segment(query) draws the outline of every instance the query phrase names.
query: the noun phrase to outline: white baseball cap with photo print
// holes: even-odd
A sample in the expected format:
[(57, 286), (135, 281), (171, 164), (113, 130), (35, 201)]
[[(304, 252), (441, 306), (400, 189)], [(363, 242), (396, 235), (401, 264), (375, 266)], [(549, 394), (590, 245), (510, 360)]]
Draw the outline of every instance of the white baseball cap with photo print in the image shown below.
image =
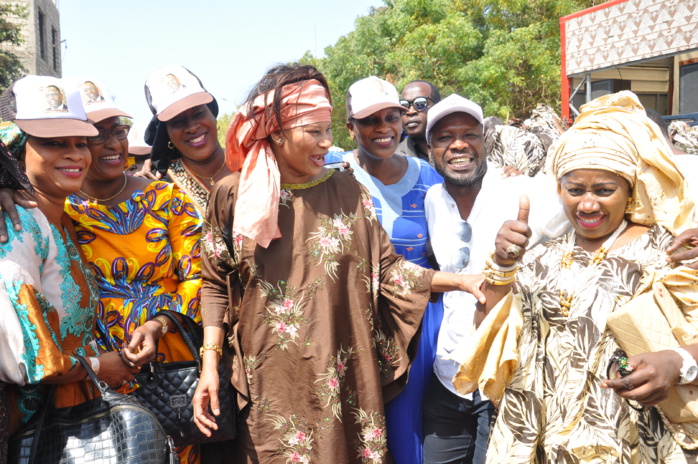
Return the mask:
[(65, 80), (49, 76), (43, 76), (29, 75), (13, 83), (14, 105), (16, 113), (13, 119), (19, 128), (30, 135), (38, 137), (86, 136), (94, 136), (98, 134), (97, 129), (89, 122), (79, 93), (75, 87)]
[[(102, 82), (88, 77), (72, 77), (70, 79), (79, 90), (88, 119), (95, 123), (111, 117), (120, 116), (131, 118), (132, 116), (117, 107), (113, 96), (106, 85)], [(68, 78), (63, 79), (68, 80)]]
[(146, 98), (153, 114), (157, 116), (157, 119), (164, 122), (168, 121), (187, 109), (212, 102), (214, 97), (206, 91), (198, 77), (181, 65), (168, 65), (160, 68), (150, 74), (145, 83)]

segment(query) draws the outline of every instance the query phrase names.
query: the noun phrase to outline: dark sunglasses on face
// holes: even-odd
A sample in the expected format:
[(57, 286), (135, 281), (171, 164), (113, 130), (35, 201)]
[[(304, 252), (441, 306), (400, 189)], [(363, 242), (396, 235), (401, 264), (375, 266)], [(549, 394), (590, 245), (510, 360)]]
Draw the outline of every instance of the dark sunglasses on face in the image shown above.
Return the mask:
[(416, 111), (420, 112), (426, 110), (429, 104), (429, 100), (434, 101), (430, 97), (420, 96), (410, 101), (405, 99), (399, 100), (400, 105), (404, 107), (405, 109), (409, 110), (410, 106), (414, 107)]
[(104, 143), (108, 140), (109, 136), (113, 136), (117, 140), (123, 140), (127, 138), (130, 130), (130, 126), (126, 125), (118, 125), (109, 130), (98, 129), (99, 131), (98, 135), (90, 137), (87, 137), (87, 140), (94, 145), (99, 145)]

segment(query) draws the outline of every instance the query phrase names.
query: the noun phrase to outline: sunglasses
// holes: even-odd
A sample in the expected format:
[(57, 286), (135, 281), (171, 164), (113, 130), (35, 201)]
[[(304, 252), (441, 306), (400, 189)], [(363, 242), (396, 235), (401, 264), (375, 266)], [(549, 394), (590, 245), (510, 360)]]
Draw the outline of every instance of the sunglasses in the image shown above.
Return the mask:
[(409, 110), (410, 106), (414, 107), (416, 111), (420, 112), (426, 110), (429, 104), (429, 100), (434, 101), (430, 97), (420, 96), (410, 101), (405, 99), (399, 100), (399, 104), (405, 108), (405, 109)]
[(117, 140), (123, 140), (127, 138), (130, 130), (130, 126), (126, 125), (118, 125), (109, 130), (100, 130), (97, 136), (87, 137), (87, 140), (94, 145), (104, 144), (111, 135)]
[[(455, 251), (451, 257), (451, 265), (458, 270), (464, 269), (469, 264), (470, 258), (470, 248), (466, 246)], [(470, 224), (464, 221), (457, 224), (456, 235), (461, 242), (470, 242), (472, 238), (472, 228)]]

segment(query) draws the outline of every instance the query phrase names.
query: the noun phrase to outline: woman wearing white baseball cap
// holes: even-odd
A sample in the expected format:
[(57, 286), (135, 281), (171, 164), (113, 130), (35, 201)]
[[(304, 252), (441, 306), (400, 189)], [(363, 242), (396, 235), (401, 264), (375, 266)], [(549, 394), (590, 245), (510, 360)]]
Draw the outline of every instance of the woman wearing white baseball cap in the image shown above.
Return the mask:
[(149, 74), (145, 84), (146, 99), (154, 116), (146, 130), (145, 141), (152, 145), (151, 162), (156, 171), (149, 175), (154, 178), (162, 178), (165, 174), (191, 197), (202, 215), (208, 204), (209, 193), (215, 183), (230, 173), (225, 163), (225, 152), (218, 139), (217, 124), (218, 106), (214, 97), (205, 89), (197, 76), (181, 65), (166, 65)]
[[(96, 79), (72, 78), (68, 87), (78, 90), (88, 118), (93, 122), (97, 133), (85, 139), (92, 159), (81, 189), (67, 197), (64, 210), (75, 222), (80, 247), (87, 258), (99, 290), (96, 327), (97, 343), (101, 351), (121, 353), (130, 367), (136, 369), (154, 358), (155, 341), (163, 336), (167, 321), (152, 317), (159, 309), (167, 309), (185, 314), (199, 321), (200, 264), (199, 241), (201, 234), (201, 218), (190, 198), (174, 184), (126, 175), (124, 171), (127, 160), (129, 127), (123, 119), (131, 116), (118, 108), (106, 85)], [(186, 349), (180, 338), (170, 337), (160, 342), (158, 351), (163, 355), (165, 362), (180, 361), (176, 354)], [(177, 448), (182, 463), (199, 463), (199, 446)], [(124, 386), (124, 392), (133, 390), (132, 386)], [(120, 386), (131, 379), (122, 378)]]
[[(15, 82), (0, 98), (3, 121), (0, 127), (0, 188), (24, 189), (33, 192), (38, 208), (31, 209), (17, 208), (24, 227), (20, 232), (8, 226), (9, 241), (0, 244), (0, 308), (4, 309), (0, 322), (0, 381), (9, 383), (12, 423), (16, 425), (27, 420), (36, 412), (47, 392), (48, 384), (57, 384), (54, 402), (56, 407), (74, 406), (92, 398), (82, 383), (87, 374), (73, 354), (87, 356), (100, 379), (113, 386), (133, 378), (133, 372), (116, 353), (99, 353), (94, 338), (98, 292), (85, 259), (79, 248), (75, 227), (64, 209), (65, 198), (80, 189), (91, 162), (86, 138), (99, 133), (87, 119), (79, 94), (62, 80), (45, 76), (27, 76)], [(10, 226), (9, 216), (2, 218)]]
[[(326, 162), (335, 162), (338, 156), (353, 168), (356, 179), (370, 190), (381, 223), (390, 237), (396, 252), (411, 262), (432, 269), (427, 249), (428, 231), (424, 207), (424, 199), (429, 186), (443, 182), (442, 177), (427, 162), (416, 157), (405, 157), (395, 153), (399, 144), (403, 126), (401, 115), (405, 111), (399, 100), (398, 92), (392, 84), (374, 75), (353, 83), (347, 93), (347, 127), (358, 145), (357, 149), (340, 154), (327, 155)], [(420, 339), (405, 388), (398, 396), (387, 403), (385, 409), (389, 449), (395, 461), (404, 464), (420, 464), (422, 460), (422, 400), (432, 374), (438, 333), (443, 315), (443, 307), (440, 299), (429, 304), (422, 319)]]
[[(201, 217), (188, 195), (172, 183), (130, 176), (125, 173), (129, 152), (128, 136), (130, 127), (123, 119), (131, 116), (118, 108), (106, 85), (95, 79), (78, 78), (72, 81), (80, 91), (87, 115), (99, 133), (86, 139), (93, 161), (81, 189), (67, 198), (66, 211), (75, 222), (79, 235), (79, 243), (94, 273), (100, 293), (97, 328), (98, 344), (102, 350), (120, 352), (132, 366), (140, 366), (153, 360), (155, 341), (159, 339), (158, 352), (164, 356), (164, 362), (183, 361), (177, 354), (187, 349), (182, 340), (176, 337), (161, 338), (167, 327), (166, 319), (152, 317), (161, 309), (180, 312), (200, 322), (199, 301), (201, 284), (199, 242), (201, 235)], [(199, 463), (200, 450), (198, 446), (177, 447), (182, 464)]]

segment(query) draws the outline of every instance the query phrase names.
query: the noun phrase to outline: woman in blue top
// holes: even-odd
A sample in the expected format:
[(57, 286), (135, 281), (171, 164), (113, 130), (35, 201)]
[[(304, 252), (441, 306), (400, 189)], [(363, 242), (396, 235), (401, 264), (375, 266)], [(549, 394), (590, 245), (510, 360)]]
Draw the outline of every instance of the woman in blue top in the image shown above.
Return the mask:
[[(326, 163), (348, 162), (357, 180), (369, 189), (381, 224), (389, 235), (397, 253), (414, 263), (429, 269), (428, 230), (424, 209), (424, 199), (429, 186), (443, 182), (442, 177), (426, 162), (416, 157), (405, 157), (395, 154), (402, 131), (401, 113), (405, 110), (399, 103), (397, 91), (393, 85), (374, 76), (353, 83), (347, 94), (347, 127), (359, 146), (356, 150), (326, 155)], [(424, 315), (419, 343), (412, 351), (414, 359), (405, 388), (399, 395), (386, 404), (386, 416), (388, 435), (388, 447), (395, 461), (401, 464), (420, 464), (422, 460), (422, 399), (432, 374), (438, 333), (443, 315), (441, 300), (430, 304)]]

